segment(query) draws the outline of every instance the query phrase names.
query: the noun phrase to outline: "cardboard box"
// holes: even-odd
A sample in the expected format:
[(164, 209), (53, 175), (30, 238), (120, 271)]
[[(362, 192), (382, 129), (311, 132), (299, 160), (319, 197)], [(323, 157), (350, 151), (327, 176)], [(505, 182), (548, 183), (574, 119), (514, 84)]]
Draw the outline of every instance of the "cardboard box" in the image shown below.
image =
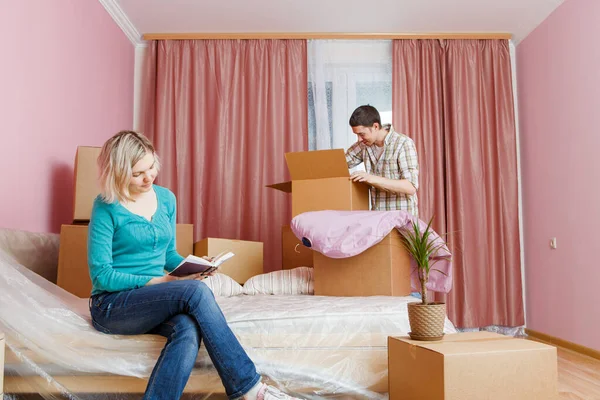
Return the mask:
[(388, 337), (388, 376), (390, 400), (410, 399), (419, 400), (508, 400), (530, 400), (534, 399), (545, 400), (557, 399), (557, 348), (540, 343), (487, 332), (472, 332), (446, 335), (442, 341), (432, 342), (414, 341), (406, 337)]
[(194, 249), (193, 234), (193, 224), (176, 224), (176, 247), (179, 254), (184, 257), (193, 254)]
[(410, 271), (410, 256), (403, 246), (398, 231), (394, 229), (379, 243), (356, 256), (336, 259), (327, 257), (313, 250), (314, 284), (315, 295), (338, 296), (372, 296), (376, 295), (395, 296), (405, 296), (411, 293)]
[(263, 242), (258, 242), (216, 238), (206, 238), (194, 244), (194, 255), (199, 256), (215, 256), (224, 251), (232, 251), (236, 256), (219, 266), (219, 272), (227, 275), (242, 285), (250, 278), (263, 273)]
[(291, 269), (303, 266), (313, 267), (313, 250), (304, 246), (300, 240), (293, 233), (289, 225), (284, 225), (282, 228), (282, 269)]
[[(92, 288), (87, 261), (87, 247), (88, 225), (62, 225), (61, 227), (57, 279), (58, 286), (79, 297), (86, 298), (90, 296)], [(185, 257), (193, 252), (193, 224), (177, 224), (176, 228), (177, 246), (178, 253)]]
[(76, 151), (74, 170), (74, 204), (73, 219), (74, 223), (82, 221), (89, 221), (91, 217), (91, 212), (94, 200), (100, 192), (98, 181), (98, 174), (97, 159), (100, 153), (101, 148), (97, 147), (79, 146)]
[(292, 194), (292, 218), (302, 213), (310, 211), (333, 210), (369, 210), (369, 188), (366, 184), (352, 182), (348, 179), (350, 175), (345, 158), (344, 151), (341, 149), (286, 153), (285, 158), (292, 181), (290, 181), (266, 186)]
[(86, 298), (90, 296), (92, 287), (89, 275), (87, 260), (87, 237), (88, 227), (84, 225), (62, 225), (61, 228), (59, 250), (59, 255), (57, 277), (57, 285), (62, 288), (75, 295), (82, 298)]

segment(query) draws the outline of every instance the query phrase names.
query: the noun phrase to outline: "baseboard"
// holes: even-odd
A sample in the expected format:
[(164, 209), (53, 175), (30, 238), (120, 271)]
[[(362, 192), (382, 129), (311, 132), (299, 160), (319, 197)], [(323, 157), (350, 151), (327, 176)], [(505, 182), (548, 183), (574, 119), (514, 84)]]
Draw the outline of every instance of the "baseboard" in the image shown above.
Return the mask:
[(537, 340), (555, 345), (590, 357), (600, 360), (600, 351), (595, 350), (572, 342), (568, 341), (549, 335), (533, 330), (525, 328), (525, 333), (532, 338)]

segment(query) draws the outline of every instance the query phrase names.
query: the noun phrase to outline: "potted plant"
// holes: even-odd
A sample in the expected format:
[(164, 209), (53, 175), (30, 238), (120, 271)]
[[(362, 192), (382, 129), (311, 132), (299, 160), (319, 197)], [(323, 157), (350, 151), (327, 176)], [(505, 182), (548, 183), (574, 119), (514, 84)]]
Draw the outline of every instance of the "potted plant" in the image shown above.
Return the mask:
[(410, 337), (415, 340), (440, 340), (443, 336), (443, 331), (446, 313), (446, 304), (442, 302), (432, 302), (428, 301), (426, 285), (431, 271), (446, 274), (440, 270), (432, 268), (437, 261), (450, 258), (437, 253), (446, 246), (445, 240), (434, 236), (431, 226), (433, 220), (433, 216), (423, 232), (417, 217), (409, 227), (400, 230), (402, 242), (410, 256), (414, 259), (420, 284), (421, 303), (416, 302), (408, 304), (409, 323), (411, 328)]

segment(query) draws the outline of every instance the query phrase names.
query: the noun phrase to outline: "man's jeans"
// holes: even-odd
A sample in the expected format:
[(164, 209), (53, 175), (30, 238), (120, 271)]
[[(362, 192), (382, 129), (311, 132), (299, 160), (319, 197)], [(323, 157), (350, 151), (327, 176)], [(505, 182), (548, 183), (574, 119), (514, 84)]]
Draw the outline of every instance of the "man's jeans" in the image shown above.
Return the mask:
[(202, 338), (208, 353), (221, 378), (227, 394), (230, 399), (241, 397), (249, 391), (260, 379), (253, 364), (229, 327), (210, 289), (203, 282), (195, 280), (179, 280), (122, 292), (106, 293), (93, 296), (90, 301), (90, 309), (94, 327), (103, 333), (130, 335), (149, 333), (165, 336), (167, 341), (149, 379), (144, 398), (145, 400), (166, 399), (171, 400), (180, 398), (196, 360)]

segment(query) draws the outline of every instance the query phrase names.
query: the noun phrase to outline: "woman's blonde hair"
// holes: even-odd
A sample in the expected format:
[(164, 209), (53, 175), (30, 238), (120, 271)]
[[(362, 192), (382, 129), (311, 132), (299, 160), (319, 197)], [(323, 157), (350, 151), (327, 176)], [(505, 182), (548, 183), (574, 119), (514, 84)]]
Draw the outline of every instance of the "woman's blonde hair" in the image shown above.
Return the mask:
[(129, 183), (132, 176), (132, 167), (148, 153), (152, 153), (155, 160), (155, 167), (158, 171), (160, 167), (159, 161), (152, 143), (142, 134), (132, 131), (121, 131), (105, 142), (98, 158), (98, 164), (100, 172), (99, 178), (101, 197), (105, 202), (110, 203), (117, 201), (131, 201), (133, 200), (129, 191)]

